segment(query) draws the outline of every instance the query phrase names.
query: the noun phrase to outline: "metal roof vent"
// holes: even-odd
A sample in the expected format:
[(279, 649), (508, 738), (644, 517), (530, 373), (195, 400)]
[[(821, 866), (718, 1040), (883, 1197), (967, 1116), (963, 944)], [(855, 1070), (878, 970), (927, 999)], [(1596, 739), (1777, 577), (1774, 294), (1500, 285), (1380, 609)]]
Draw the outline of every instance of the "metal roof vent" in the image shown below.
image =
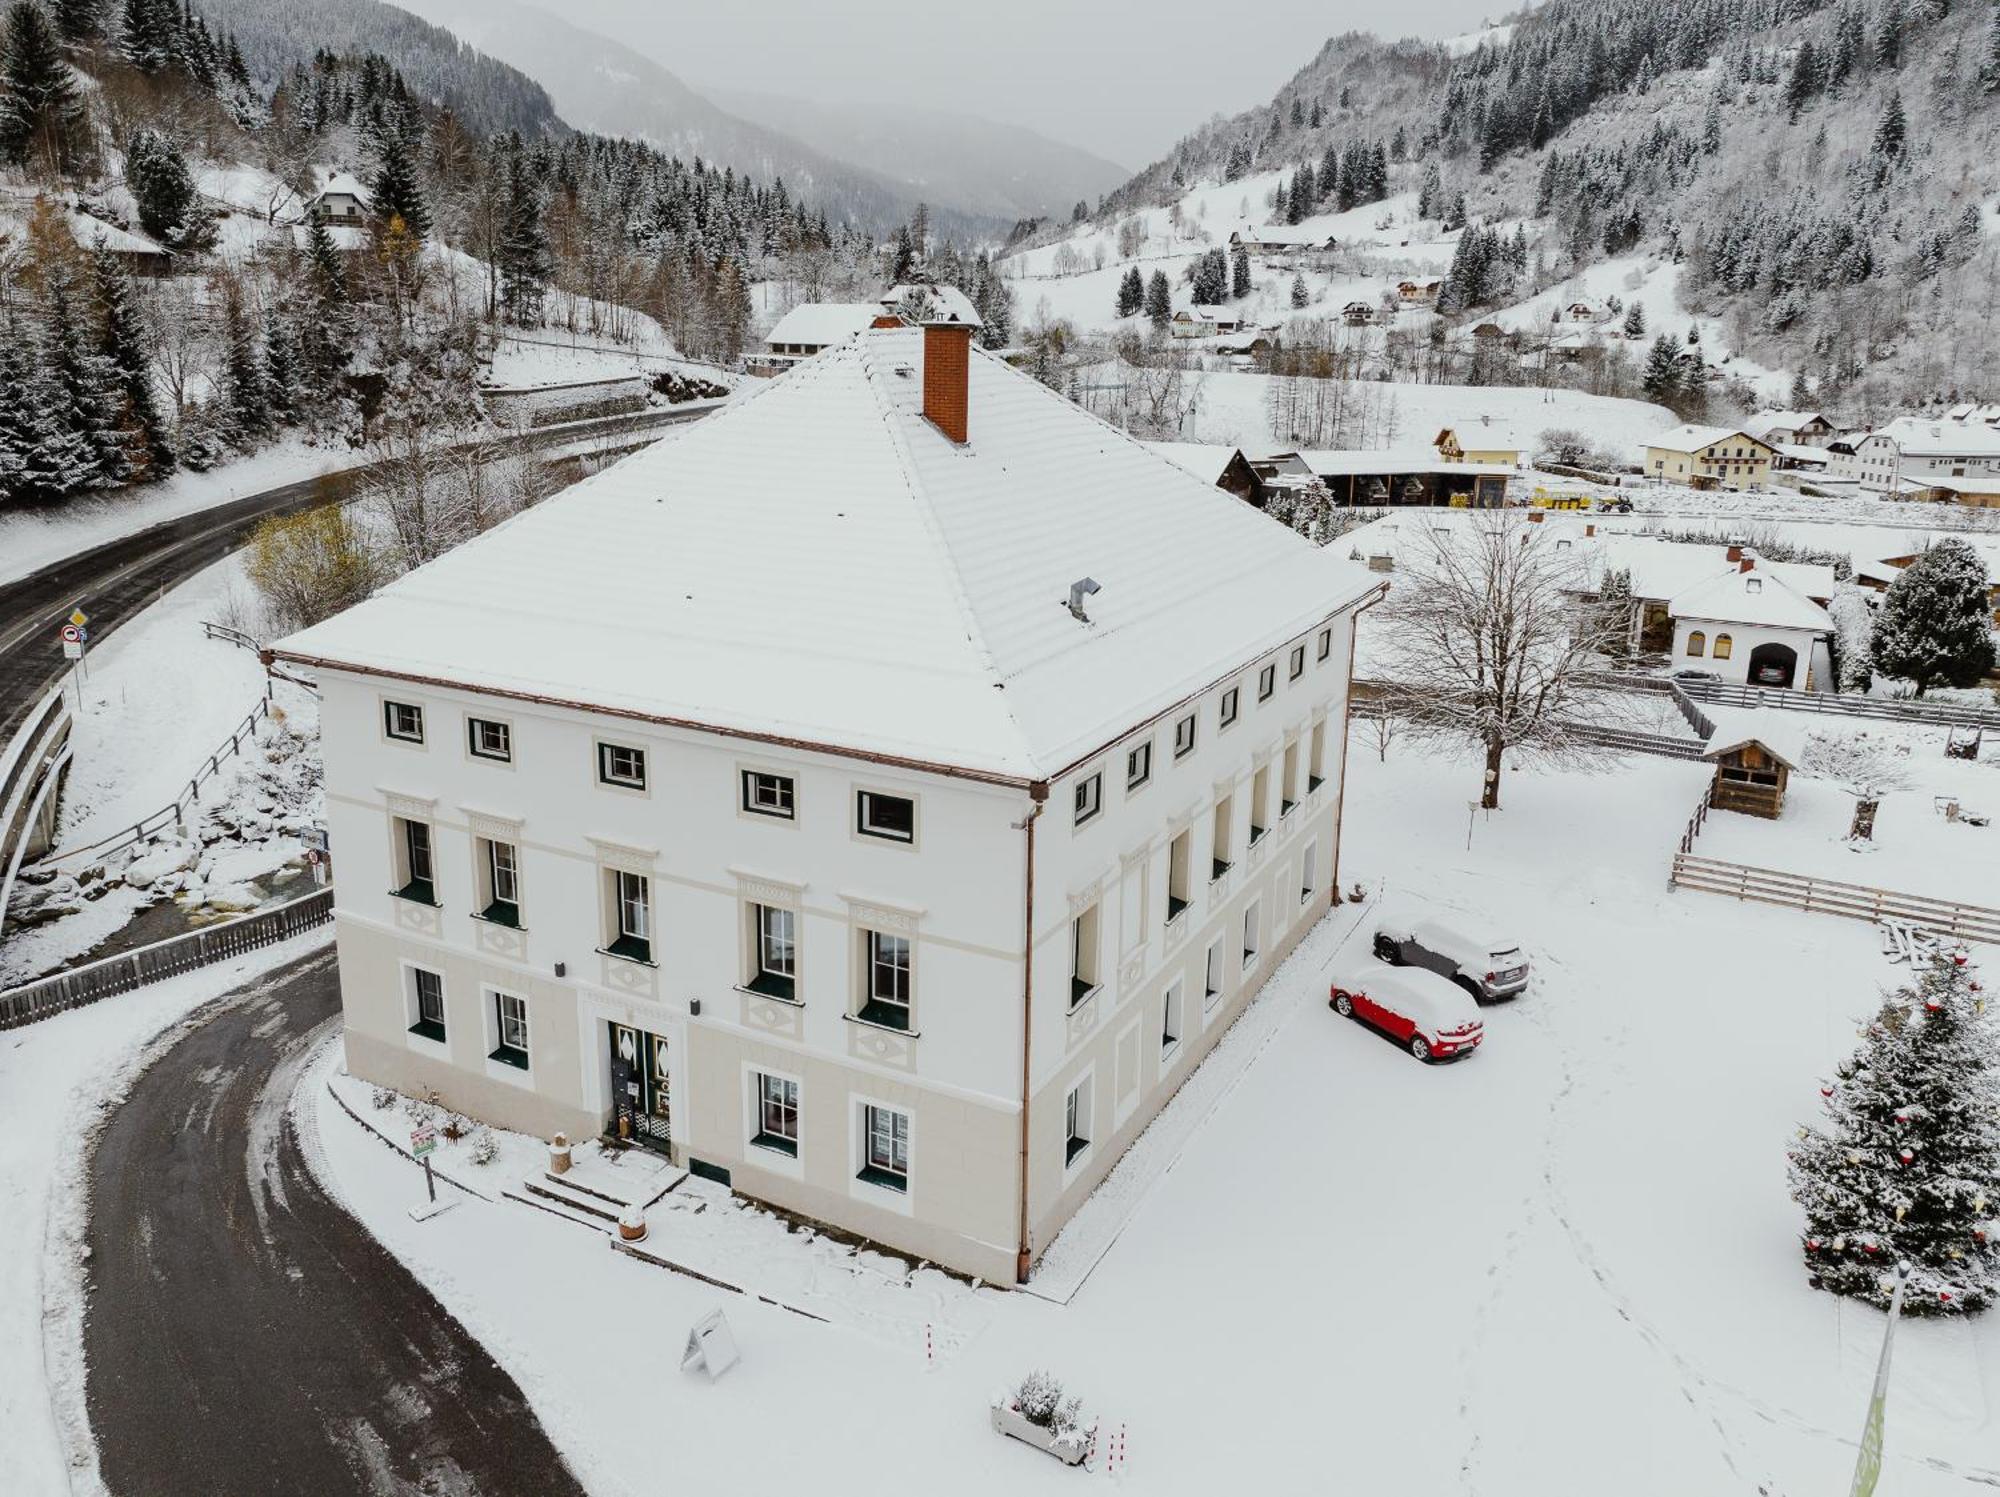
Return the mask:
[(1070, 589), (1067, 606), (1069, 611), (1079, 621), (1087, 623), (1091, 621), (1084, 607), (1085, 599), (1101, 591), (1100, 585), (1092, 578), (1087, 576), (1074, 583)]

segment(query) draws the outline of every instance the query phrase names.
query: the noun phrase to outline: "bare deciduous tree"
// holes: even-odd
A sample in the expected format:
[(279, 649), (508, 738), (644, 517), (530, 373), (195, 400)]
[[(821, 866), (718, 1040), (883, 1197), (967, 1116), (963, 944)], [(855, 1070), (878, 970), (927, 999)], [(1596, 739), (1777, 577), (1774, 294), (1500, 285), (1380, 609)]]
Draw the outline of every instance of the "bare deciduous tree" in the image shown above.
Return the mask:
[(1514, 512), (1469, 515), (1464, 523), (1428, 527), (1399, 564), (1395, 582), (1376, 618), (1381, 638), (1372, 651), (1393, 696), (1391, 704), (1416, 736), (1472, 743), (1484, 753), (1481, 806), (1498, 808), (1503, 757), (1581, 763), (1600, 758), (1603, 750), (1578, 731), (1586, 673), (1602, 665), (1607, 639), (1601, 613), (1576, 602), (1587, 583), (1582, 567), (1554, 533)]
[(1855, 842), (1870, 841), (1881, 798), (1890, 792), (1908, 788), (1911, 783), (1906, 764), (1908, 748), (1862, 732), (1850, 734), (1822, 733), (1811, 736), (1802, 754), (1800, 768), (1805, 774), (1832, 782), (1855, 798), (1856, 805), (1847, 840)]

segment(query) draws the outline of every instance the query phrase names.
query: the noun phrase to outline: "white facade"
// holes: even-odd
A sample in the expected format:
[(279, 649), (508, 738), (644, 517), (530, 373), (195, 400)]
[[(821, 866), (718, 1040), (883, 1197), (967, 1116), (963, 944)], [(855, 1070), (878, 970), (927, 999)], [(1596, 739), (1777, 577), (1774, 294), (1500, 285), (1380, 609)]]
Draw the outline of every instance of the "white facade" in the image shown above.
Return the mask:
[[(1826, 684), (1809, 680), (1814, 645), (1824, 637), (1812, 631), (1689, 617), (1676, 617), (1673, 658), (1674, 666), (1710, 670), (1726, 682), (1807, 690)], [(1785, 681), (1752, 679), (1752, 664), (1761, 646), (1774, 646), (1791, 652), (1789, 659), (1778, 662), (1787, 665), (1790, 673)]]

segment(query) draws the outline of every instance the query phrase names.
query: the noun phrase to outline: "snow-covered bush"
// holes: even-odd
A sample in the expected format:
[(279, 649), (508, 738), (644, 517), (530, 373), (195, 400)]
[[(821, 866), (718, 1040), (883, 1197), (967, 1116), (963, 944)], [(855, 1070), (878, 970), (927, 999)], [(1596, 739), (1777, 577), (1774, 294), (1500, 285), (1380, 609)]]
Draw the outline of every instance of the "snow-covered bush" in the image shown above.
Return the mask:
[(1876, 812), (1881, 798), (1891, 792), (1908, 788), (1911, 782), (1906, 763), (1909, 752), (1908, 744), (1895, 743), (1860, 732), (1851, 734), (1817, 733), (1807, 739), (1799, 769), (1812, 777), (1830, 780), (1855, 798), (1856, 808), (1848, 839), (1855, 843), (1870, 841)]
[(372, 1106), (377, 1110), (386, 1110), (397, 1104), (400, 1095), (388, 1087), (376, 1086), (371, 1093)]
[(474, 1165), (484, 1166), (493, 1162), (498, 1153), (497, 1140), (491, 1130), (482, 1126), (477, 1128), (472, 1134), (468, 1147), (468, 1157)]
[(1060, 1381), (1047, 1371), (1035, 1370), (1025, 1376), (1012, 1395), (1012, 1403), (1029, 1422), (1056, 1435), (1066, 1434), (1078, 1428), (1080, 1420), (1081, 1402), (1079, 1397), (1063, 1398), (1064, 1388)]

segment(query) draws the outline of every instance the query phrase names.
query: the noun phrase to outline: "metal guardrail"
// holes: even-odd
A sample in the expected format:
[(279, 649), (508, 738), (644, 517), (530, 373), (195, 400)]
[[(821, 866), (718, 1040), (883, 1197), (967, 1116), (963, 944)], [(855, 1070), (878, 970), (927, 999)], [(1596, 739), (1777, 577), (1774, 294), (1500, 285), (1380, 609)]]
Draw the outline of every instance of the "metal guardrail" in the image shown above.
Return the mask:
[(333, 914), (333, 888), (328, 887), (278, 906), (111, 957), (0, 992), (0, 1030), (23, 1025), (265, 946), (326, 923)]
[(1881, 923), (1895, 921), (1966, 940), (2000, 944), (2000, 909), (1840, 882), (1696, 856), (1687, 852), (1675, 853), (1669, 886), (1719, 894), (1739, 899)]
[(256, 653), (261, 653), (262, 644), (256, 637), (242, 630), (226, 625), (204, 620), (202, 626), (206, 638), (221, 640)]
[(121, 830), (97, 841), (48, 854), (32, 866), (37, 869), (55, 869), (89, 855), (109, 853), (148, 837), (181, 820), (185, 809), (197, 803), (201, 785), (218, 774), (224, 762), (241, 752), (242, 744), (254, 736), (257, 725), (271, 710), (271, 699), (267, 694), (231, 735), (197, 770), (174, 800)]
[(39, 821), (50, 813), (49, 800), (56, 793), (68, 763), (71, 719), (67, 696), (60, 685), (30, 711), (10, 741), (0, 749), (0, 920), (2, 924), (14, 881)]
[(1729, 706), (1769, 707), (1946, 726), (1977, 726), (2000, 728), (2000, 709), (1961, 704), (1872, 697), (1850, 694), (1807, 692), (1777, 688), (1743, 686), (1725, 682), (1691, 681), (1680, 683), (1688, 695), (1700, 701)]

